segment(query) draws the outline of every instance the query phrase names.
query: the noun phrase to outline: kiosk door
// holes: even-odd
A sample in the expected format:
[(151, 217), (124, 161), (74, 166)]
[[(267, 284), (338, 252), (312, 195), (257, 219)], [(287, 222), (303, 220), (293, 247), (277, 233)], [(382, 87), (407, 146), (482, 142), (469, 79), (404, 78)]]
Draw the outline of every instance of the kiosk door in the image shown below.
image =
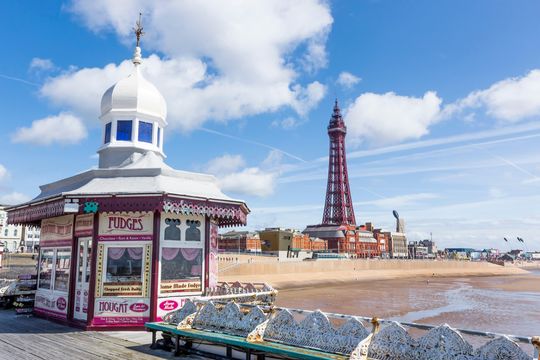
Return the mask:
[(88, 237), (83, 238), (79, 238), (78, 241), (77, 275), (75, 290), (75, 297), (74, 318), (80, 320), (86, 321), (87, 319), (89, 284), (90, 273), (92, 238)]

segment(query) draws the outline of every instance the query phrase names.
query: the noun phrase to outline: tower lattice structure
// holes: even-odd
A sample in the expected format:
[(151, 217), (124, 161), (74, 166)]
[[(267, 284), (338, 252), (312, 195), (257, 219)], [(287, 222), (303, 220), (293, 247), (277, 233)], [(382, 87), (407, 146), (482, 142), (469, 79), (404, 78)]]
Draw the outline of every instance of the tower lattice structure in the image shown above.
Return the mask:
[(345, 138), (347, 130), (341, 114), (337, 99), (336, 100), (328, 128), (328, 133), (330, 141), (328, 177), (326, 196), (322, 224), (352, 225), (356, 224), (348, 177), (345, 146)]

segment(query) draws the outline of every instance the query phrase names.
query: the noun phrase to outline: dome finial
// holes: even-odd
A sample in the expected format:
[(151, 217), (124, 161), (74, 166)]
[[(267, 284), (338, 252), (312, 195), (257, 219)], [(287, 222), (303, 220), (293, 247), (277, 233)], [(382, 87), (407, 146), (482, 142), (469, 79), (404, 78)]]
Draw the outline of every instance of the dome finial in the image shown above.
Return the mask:
[(140, 38), (144, 35), (142, 23), (142, 13), (139, 13), (139, 18), (137, 22), (136, 20), (136, 27), (133, 28), (136, 38), (136, 46), (133, 58), (133, 62), (136, 66), (137, 65), (141, 64), (142, 61), (141, 50), (139, 46), (140, 42)]
[(142, 24), (142, 13), (139, 13), (139, 18), (137, 22), (136, 20), (136, 26), (133, 30), (136, 36), (136, 46), (139, 47), (140, 39), (144, 34)]

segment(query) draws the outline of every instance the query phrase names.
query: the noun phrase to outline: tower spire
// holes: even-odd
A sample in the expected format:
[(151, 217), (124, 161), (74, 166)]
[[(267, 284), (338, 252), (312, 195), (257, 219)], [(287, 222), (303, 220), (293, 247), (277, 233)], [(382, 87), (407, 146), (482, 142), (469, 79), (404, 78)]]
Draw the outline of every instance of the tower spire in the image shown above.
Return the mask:
[(352, 225), (356, 224), (350, 189), (348, 178), (345, 147), (346, 127), (342, 117), (337, 99), (336, 98), (328, 129), (328, 133), (330, 140), (329, 162), (326, 198), (322, 222), (323, 224)]

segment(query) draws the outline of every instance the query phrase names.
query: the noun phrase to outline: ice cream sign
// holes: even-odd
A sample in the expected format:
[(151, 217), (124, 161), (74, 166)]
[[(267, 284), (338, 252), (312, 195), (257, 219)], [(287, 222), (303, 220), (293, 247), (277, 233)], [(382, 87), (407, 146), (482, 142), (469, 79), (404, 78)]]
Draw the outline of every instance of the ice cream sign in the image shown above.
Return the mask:
[(152, 240), (153, 232), (153, 214), (144, 212), (134, 212), (132, 213), (104, 213), (100, 214), (99, 227), (99, 240)]

